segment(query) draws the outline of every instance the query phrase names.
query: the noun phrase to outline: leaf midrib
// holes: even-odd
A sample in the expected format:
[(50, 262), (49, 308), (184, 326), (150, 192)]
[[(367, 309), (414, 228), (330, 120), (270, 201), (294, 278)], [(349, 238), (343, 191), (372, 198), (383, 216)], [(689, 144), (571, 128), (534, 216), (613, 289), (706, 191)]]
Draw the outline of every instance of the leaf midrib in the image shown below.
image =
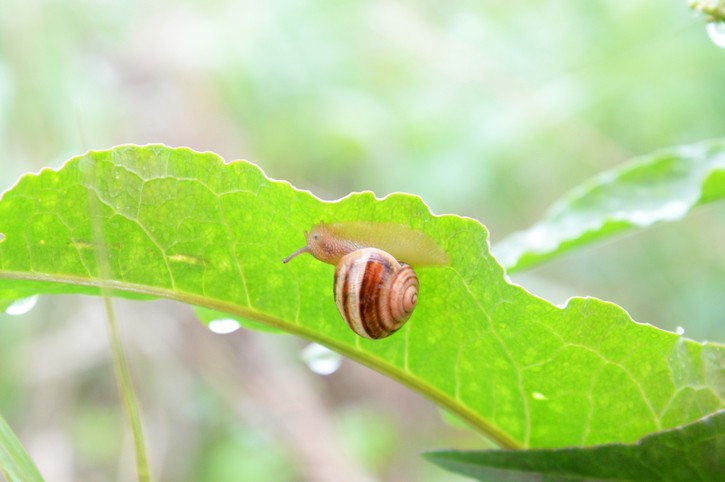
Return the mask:
[(315, 342), (327, 347), (354, 361), (380, 372), (430, 399), (437, 405), (454, 414), (500, 447), (507, 449), (523, 449), (523, 445), (496, 428), (487, 421), (449, 395), (424, 382), (406, 369), (400, 369), (393, 365), (384, 363), (381, 359), (364, 350), (353, 350), (350, 345), (311, 329), (284, 320), (250, 308), (208, 297), (146, 285), (110, 280), (92, 279), (69, 275), (56, 275), (11, 271), (0, 271), (0, 279), (6, 279), (70, 285), (102, 289), (103, 288), (176, 301), (228, 313), (267, 325)]

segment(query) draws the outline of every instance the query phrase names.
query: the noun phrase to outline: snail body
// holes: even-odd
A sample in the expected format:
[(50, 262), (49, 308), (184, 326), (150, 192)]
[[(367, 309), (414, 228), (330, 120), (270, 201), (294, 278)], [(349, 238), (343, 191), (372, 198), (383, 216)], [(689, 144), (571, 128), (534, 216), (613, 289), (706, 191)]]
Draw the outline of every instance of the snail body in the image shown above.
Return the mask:
[(313, 226), (309, 232), (305, 230), (306, 245), (299, 249), (283, 260), (284, 263), (288, 263), (292, 259), (297, 256), (304, 253), (309, 253), (317, 259), (326, 263), (336, 265), (346, 255), (362, 248), (367, 247), (365, 243), (350, 237), (337, 236), (330, 226), (322, 222), (319, 225)]
[(390, 253), (398, 260), (414, 266), (441, 266), (449, 264), (448, 255), (436, 242), (424, 233), (399, 224), (391, 223), (377, 223), (358, 221), (329, 224), (322, 222), (312, 227), (309, 232), (305, 230), (306, 245), (301, 248), (283, 260), (286, 263), (300, 254), (309, 253), (319, 260), (329, 264), (336, 265), (343, 256), (357, 250), (368, 247), (374, 247)]
[[(307, 244), (283, 260), (284, 264), (302, 253), (308, 253), (319, 260), (336, 266), (334, 281), (334, 298), (340, 314), (354, 332), (365, 338), (376, 339), (387, 337), (399, 329), (410, 317), (417, 303), (419, 284), (417, 276), (412, 267), (398, 260), (425, 265), (448, 264), (447, 254), (423, 233), (399, 225), (356, 222), (329, 225), (322, 222), (304, 233)], [(396, 251), (395, 256), (387, 251)]]

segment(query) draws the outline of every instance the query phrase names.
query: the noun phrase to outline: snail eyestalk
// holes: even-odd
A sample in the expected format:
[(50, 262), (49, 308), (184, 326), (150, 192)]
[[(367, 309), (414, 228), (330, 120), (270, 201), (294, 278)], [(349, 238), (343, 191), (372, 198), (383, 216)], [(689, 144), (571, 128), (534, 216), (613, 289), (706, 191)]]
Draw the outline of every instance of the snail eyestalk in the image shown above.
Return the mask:
[(287, 263), (292, 259), (300, 255), (301, 254), (310, 252), (309, 251), (309, 247), (307, 246), (303, 246), (303, 247), (299, 249), (293, 253), (289, 256), (283, 259), (283, 263)]

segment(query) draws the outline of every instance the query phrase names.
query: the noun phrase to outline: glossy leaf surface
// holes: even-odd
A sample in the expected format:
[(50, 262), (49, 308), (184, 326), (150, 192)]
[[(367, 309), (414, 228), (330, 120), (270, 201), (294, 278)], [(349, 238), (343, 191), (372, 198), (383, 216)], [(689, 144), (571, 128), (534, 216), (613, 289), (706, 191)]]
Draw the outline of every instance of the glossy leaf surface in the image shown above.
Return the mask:
[(647, 227), (657, 223), (682, 219), (693, 207), (725, 198), (725, 140), (715, 140), (666, 150), (636, 159), (615, 170), (604, 172), (570, 192), (551, 207), (543, 220), (526, 230), (515, 233), (494, 246), (494, 254), (510, 272), (521, 270), (585, 245), (634, 229)]
[[(593, 299), (574, 298), (563, 308), (551, 304), (506, 281), (501, 265), (490, 255), (485, 227), (473, 220), (450, 215), (435, 217), (418, 197), (400, 194), (377, 200), (371, 193), (354, 194), (335, 202), (322, 201), (285, 183), (269, 180), (256, 165), (241, 161), (226, 164), (214, 154), (155, 146), (124, 146), (71, 159), (62, 169), (23, 177), (0, 201), (0, 301), (21, 298), (37, 293), (100, 293), (100, 286), (109, 286), (117, 295), (134, 298), (168, 298), (234, 315), (308, 338), (373, 368), (431, 398), (504, 447), (554, 447), (636, 441), (646, 434), (697, 420), (725, 406), (725, 350), (721, 345), (703, 344), (634, 321), (619, 306)], [(424, 233), (448, 254), (449, 265), (417, 268), (421, 284), (419, 303), (411, 320), (395, 335), (380, 341), (365, 340), (352, 333), (341, 319), (332, 299), (333, 267), (304, 255), (285, 265), (281, 260), (303, 244), (303, 232), (323, 220), (395, 223)], [(98, 259), (107, 259), (110, 279), (101, 278)]]

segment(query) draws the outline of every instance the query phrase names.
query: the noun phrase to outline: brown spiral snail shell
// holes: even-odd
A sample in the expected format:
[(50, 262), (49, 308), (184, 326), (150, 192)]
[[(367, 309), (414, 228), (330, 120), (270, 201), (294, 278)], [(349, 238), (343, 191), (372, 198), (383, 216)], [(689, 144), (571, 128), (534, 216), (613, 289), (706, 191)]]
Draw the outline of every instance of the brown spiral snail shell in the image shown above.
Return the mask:
[(354, 332), (365, 338), (376, 339), (387, 337), (399, 329), (410, 317), (417, 303), (419, 284), (416, 273), (409, 265), (400, 262), (392, 255), (378, 248), (382, 245), (401, 252), (404, 256), (418, 259), (424, 264), (447, 264), (447, 256), (434, 242), (421, 233), (396, 225), (374, 225), (370, 223), (345, 223), (329, 225), (322, 222), (305, 233), (307, 244), (283, 260), (284, 264), (302, 253), (309, 253), (319, 260), (336, 266), (334, 286), (334, 298), (340, 314)]
[(417, 302), (419, 283), (416, 273), (409, 265), (401, 264), (387, 252), (374, 248), (364, 248), (345, 255), (336, 266), (334, 286), (335, 301), (340, 313), (352, 330), (364, 338), (377, 339), (387, 337), (399, 329), (410, 317)]

